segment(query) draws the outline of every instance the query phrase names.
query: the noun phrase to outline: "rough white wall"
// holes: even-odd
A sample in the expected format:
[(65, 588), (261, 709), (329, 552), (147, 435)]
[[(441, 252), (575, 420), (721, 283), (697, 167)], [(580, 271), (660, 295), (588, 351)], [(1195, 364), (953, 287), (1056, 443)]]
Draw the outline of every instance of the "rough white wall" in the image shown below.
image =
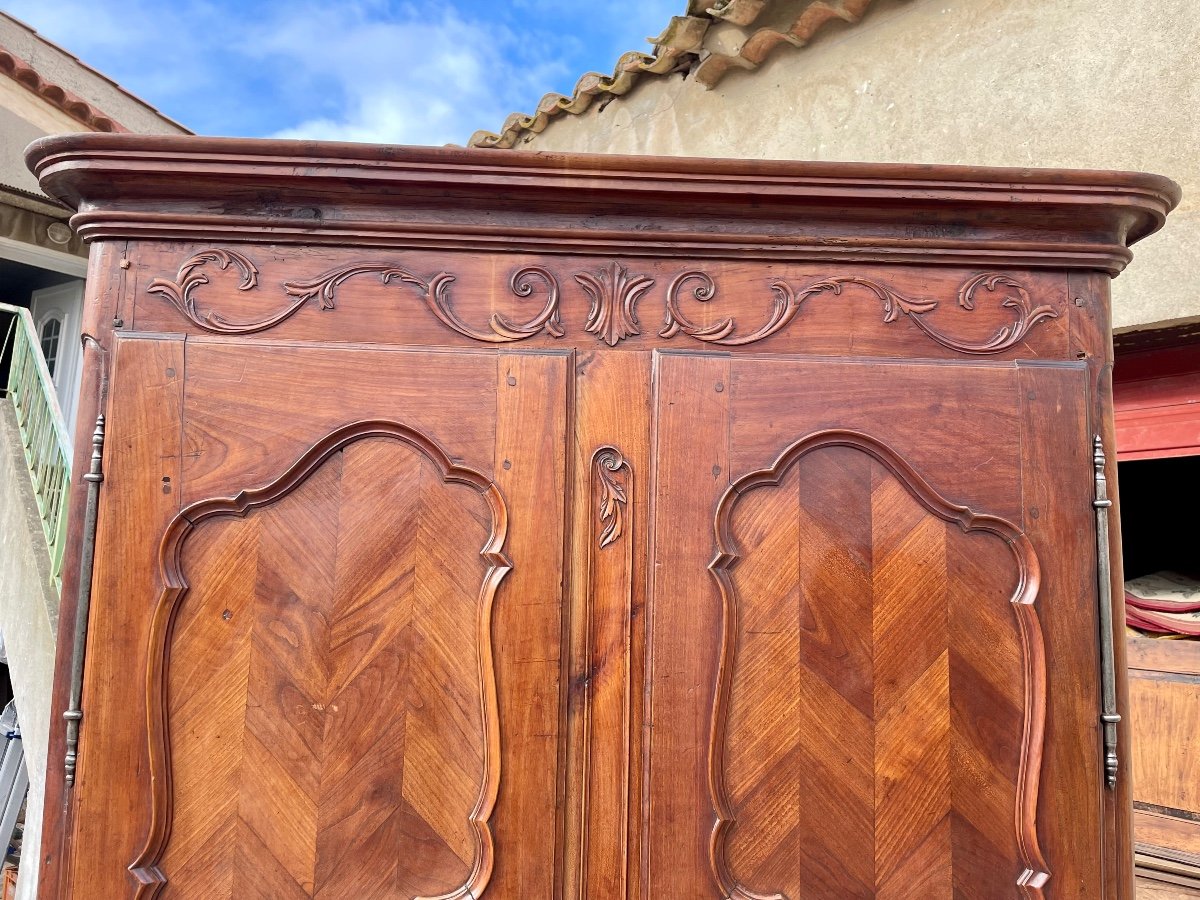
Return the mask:
[[(880, 0), (857, 26), (830, 25), (806, 48), (781, 47), (755, 72), (731, 71), (711, 92), (684, 77), (646, 78), (630, 93), (603, 108), (595, 103), (583, 116), (560, 116), (541, 134), (517, 145), (520, 149), (728, 157), (1131, 169), (1165, 174), (1184, 185), (1184, 200), (1163, 231), (1135, 247), (1136, 260), (1113, 285), (1115, 325), (1128, 328), (1200, 317), (1200, 292), (1193, 288), (1200, 251), (1200, 1), (1181, 0)], [(709, 29), (709, 44), (741, 39), (730, 26)]]
[[(47, 130), (29, 121), (26, 117), (0, 105), (0, 183), (32, 193), (42, 195), (41, 188), (24, 163), (24, 149), (30, 142), (47, 134)], [(76, 122), (70, 131), (81, 131), (84, 127)], [(0, 93), (0, 104), (4, 98)]]
[(54, 626), (57, 615), (57, 597), (49, 587), (50, 563), (10, 399), (0, 399), (0, 589), (0, 631), (3, 635), (13, 687), (29, 777), (29, 789), (23, 845), (23, 860), (18, 873), (17, 900), (34, 900), (37, 889), (55, 650)]

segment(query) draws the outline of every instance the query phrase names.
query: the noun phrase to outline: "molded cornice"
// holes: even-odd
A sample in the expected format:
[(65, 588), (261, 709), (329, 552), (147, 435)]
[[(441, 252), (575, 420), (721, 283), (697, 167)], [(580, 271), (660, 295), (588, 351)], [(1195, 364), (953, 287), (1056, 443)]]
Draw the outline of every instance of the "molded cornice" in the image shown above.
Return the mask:
[(441, 248), (632, 256), (660, 255), (777, 260), (855, 260), (876, 262), (1097, 269), (1116, 275), (1131, 258), (1127, 246), (1157, 230), (1181, 196), (1179, 186), (1160, 176), (1104, 171), (720, 160), (494, 151), (192, 137), (89, 134), (45, 138), (31, 145), (25, 158), (46, 192), (79, 210), (71, 222), (85, 239), (148, 239), (353, 245), (366, 247)]

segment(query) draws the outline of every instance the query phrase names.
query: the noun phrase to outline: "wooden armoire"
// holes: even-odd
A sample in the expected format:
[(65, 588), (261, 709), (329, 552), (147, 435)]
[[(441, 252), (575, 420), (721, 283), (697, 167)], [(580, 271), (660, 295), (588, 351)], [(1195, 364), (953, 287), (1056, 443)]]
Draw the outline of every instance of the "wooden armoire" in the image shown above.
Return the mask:
[(46, 191), (79, 209), (73, 224), (91, 244), (69, 572), (65, 579), (42, 872), (43, 898), (576, 900), (1128, 898), (1132, 887), (1119, 552), (1112, 439), (1108, 281), (1131, 259), (1126, 246), (1160, 227), (1179, 192), (1167, 179), (1125, 173), (683, 160), (94, 134), (40, 140), (28, 156)]

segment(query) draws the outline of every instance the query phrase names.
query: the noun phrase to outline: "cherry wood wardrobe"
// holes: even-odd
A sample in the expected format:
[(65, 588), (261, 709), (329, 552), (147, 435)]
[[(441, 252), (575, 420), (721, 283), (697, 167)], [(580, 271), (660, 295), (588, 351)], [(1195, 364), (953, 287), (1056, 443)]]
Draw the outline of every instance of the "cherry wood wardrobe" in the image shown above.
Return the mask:
[(1128, 757), (1111, 403), (1108, 281), (1131, 259), (1126, 246), (1160, 227), (1179, 190), (1164, 178), (1123, 173), (685, 160), (89, 134), (40, 140), (28, 156), (46, 191), (79, 209), (73, 224), (92, 245), (85, 314), (85, 375), (75, 460), (70, 572), (65, 577), (42, 871), (42, 898), (481, 898), (485, 900), (767, 898), (1132, 898)]

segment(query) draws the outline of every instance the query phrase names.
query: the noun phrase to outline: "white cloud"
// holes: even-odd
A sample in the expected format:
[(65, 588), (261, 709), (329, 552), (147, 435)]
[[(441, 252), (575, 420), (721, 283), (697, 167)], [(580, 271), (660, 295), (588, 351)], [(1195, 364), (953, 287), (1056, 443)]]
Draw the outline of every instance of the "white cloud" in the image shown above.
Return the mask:
[(332, 90), (342, 99), (337, 110), (320, 110), (275, 133), (276, 137), (433, 144), (464, 141), (475, 128), (509, 112), (506, 108), (537, 82), (545, 83), (562, 65), (550, 59), (514, 59), (516, 37), (503, 28), (468, 20), (447, 7), (432, 15), (407, 8), (384, 19), (375, 14), (375, 3), (340, 4), (335, 11), (314, 5), (291, 10), (282, 21), (264, 22), (245, 34), (241, 52), (288, 77), (290, 90), (311, 91), (313, 95)]

